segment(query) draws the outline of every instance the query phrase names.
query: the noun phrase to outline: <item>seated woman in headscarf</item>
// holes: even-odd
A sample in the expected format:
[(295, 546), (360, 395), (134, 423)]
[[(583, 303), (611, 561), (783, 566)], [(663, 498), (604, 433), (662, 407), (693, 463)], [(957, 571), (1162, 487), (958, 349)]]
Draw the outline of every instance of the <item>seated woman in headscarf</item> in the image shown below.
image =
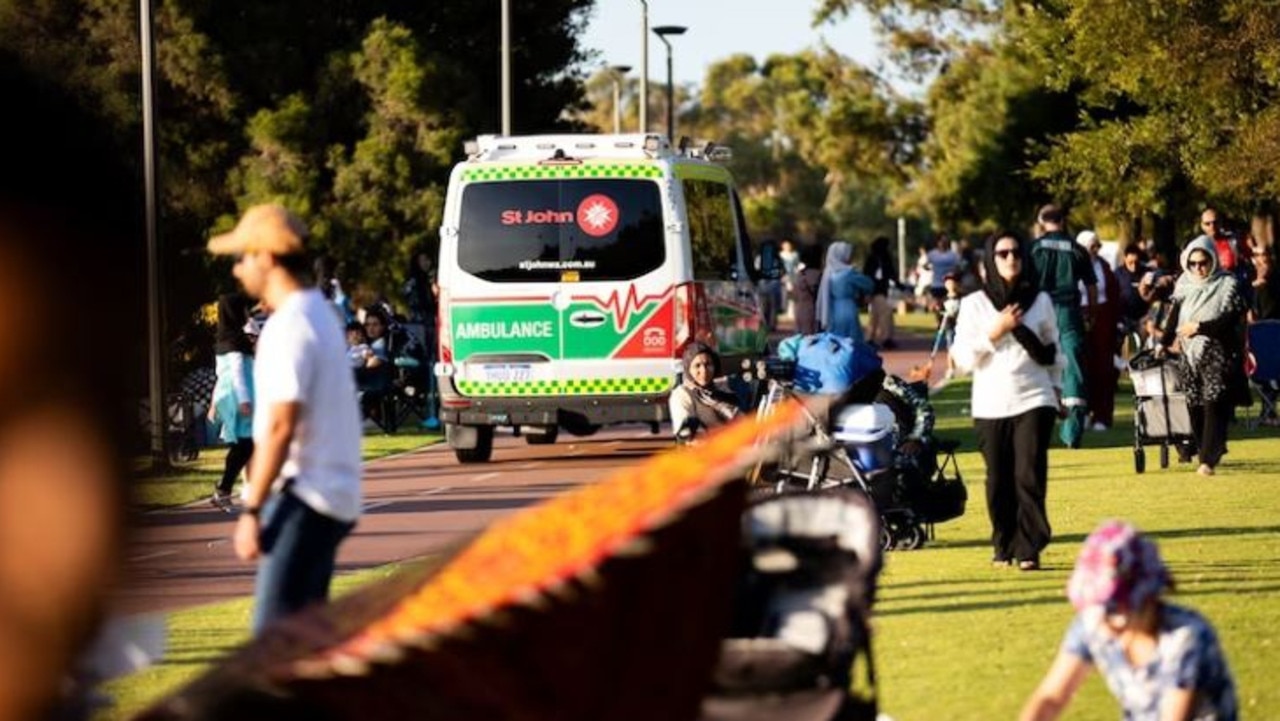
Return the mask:
[(1203, 235), (1188, 244), (1181, 254), (1181, 262), (1184, 272), (1175, 285), (1172, 296), (1172, 305), (1161, 339), (1161, 347), (1168, 351), (1177, 339), (1181, 352), (1181, 361), (1177, 366), (1187, 397), (1200, 462), (1198, 474), (1211, 476), (1226, 450), (1227, 430), (1236, 391), (1247, 389), (1242, 362), (1243, 344), (1241, 330), (1247, 307), (1236, 278), (1221, 269), (1212, 240)]
[(832, 244), (828, 250), (818, 293), (816, 313), (819, 326), (828, 332), (863, 342), (863, 333), (858, 319), (859, 303), (863, 297), (869, 297), (874, 289), (874, 281), (851, 266), (852, 248), (848, 242), (837, 242)]
[(682, 360), (684, 370), (682, 383), (672, 391), (669, 400), (672, 425), (678, 442), (688, 442), (698, 430), (714, 428), (725, 424), (737, 417), (740, 412), (735, 395), (726, 388), (719, 387), (714, 383), (719, 371), (719, 358), (712, 348), (696, 341), (685, 350)]

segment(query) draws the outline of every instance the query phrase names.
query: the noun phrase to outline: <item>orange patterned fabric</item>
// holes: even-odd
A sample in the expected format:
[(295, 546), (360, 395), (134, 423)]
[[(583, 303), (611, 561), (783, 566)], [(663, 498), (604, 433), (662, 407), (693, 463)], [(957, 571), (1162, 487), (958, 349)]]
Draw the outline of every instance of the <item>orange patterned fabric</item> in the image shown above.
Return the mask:
[(709, 435), (703, 443), (659, 454), (637, 466), (622, 469), (605, 482), (577, 489), (494, 524), (419, 590), (410, 595), (384, 617), (340, 645), (322, 652), (322, 656), (331, 660), (367, 658), (391, 645), (442, 635), (506, 606), (530, 603), (568, 580), (585, 576), (607, 556), (624, 552), (647, 532), (661, 526), (692, 500), (736, 476), (758, 440), (787, 428), (801, 417), (801, 407), (794, 402), (777, 407), (767, 419), (744, 418)]

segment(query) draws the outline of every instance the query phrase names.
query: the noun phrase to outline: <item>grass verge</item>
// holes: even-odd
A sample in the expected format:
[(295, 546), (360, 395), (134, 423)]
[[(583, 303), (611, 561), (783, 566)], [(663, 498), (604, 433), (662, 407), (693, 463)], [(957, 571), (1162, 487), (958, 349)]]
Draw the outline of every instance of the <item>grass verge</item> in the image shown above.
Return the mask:
[[(135, 483), (133, 503), (143, 510), (184, 505), (208, 497), (221, 475), (227, 451), (223, 448), (202, 448), (197, 459), (163, 474), (141, 474)], [(366, 461), (410, 451), (440, 441), (443, 436), (437, 432), (430, 433), (405, 430), (394, 435), (374, 434), (364, 436), (362, 440), (362, 460)]]

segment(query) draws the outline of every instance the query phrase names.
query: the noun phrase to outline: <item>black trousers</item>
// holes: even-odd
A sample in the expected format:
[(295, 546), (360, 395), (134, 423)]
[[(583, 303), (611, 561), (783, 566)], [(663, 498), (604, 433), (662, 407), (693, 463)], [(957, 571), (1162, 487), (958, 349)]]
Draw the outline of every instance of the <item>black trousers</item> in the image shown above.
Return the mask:
[(979, 447), (986, 465), (986, 494), (988, 511), (992, 527), (993, 559), (998, 560), (1039, 560), (1039, 555), (1051, 539), (1051, 530), (1046, 511), (1047, 459), (1050, 439), (1056, 415), (1052, 408), (1040, 407), (1012, 417), (996, 419), (975, 419)]
[(1189, 406), (1193, 434), (1197, 443), (1200, 462), (1211, 467), (1216, 467), (1226, 450), (1227, 428), (1233, 412), (1233, 406), (1230, 398), (1196, 406)]
[(224, 495), (231, 493), (238, 475), (248, 462), (254, 450), (254, 441), (249, 438), (240, 438), (229, 448), (224, 467), (224, 472), (216, 488), (217, 492)]

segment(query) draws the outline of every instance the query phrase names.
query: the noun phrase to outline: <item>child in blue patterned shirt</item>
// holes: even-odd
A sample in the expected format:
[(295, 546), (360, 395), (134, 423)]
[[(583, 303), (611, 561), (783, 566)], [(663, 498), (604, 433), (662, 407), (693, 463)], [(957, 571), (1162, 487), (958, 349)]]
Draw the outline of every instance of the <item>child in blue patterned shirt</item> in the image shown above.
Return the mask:
[(1235, 687), (1214, 629), (1198, 612), (1163, 601), (1162, 592), (1172, 587), (1172, 579), (1154, 544), (1128, 523), (1108, 520), (1086, 539), (1068, 586), (1068, 594), (1077, 612), (1053, 665), (1022, 711), (1022, 721), (1039, 721), (1059, 718), (1092, 667), (1097, 669), (1122, 706), (1124, 721), (1236, 721), (1238, 714)]

